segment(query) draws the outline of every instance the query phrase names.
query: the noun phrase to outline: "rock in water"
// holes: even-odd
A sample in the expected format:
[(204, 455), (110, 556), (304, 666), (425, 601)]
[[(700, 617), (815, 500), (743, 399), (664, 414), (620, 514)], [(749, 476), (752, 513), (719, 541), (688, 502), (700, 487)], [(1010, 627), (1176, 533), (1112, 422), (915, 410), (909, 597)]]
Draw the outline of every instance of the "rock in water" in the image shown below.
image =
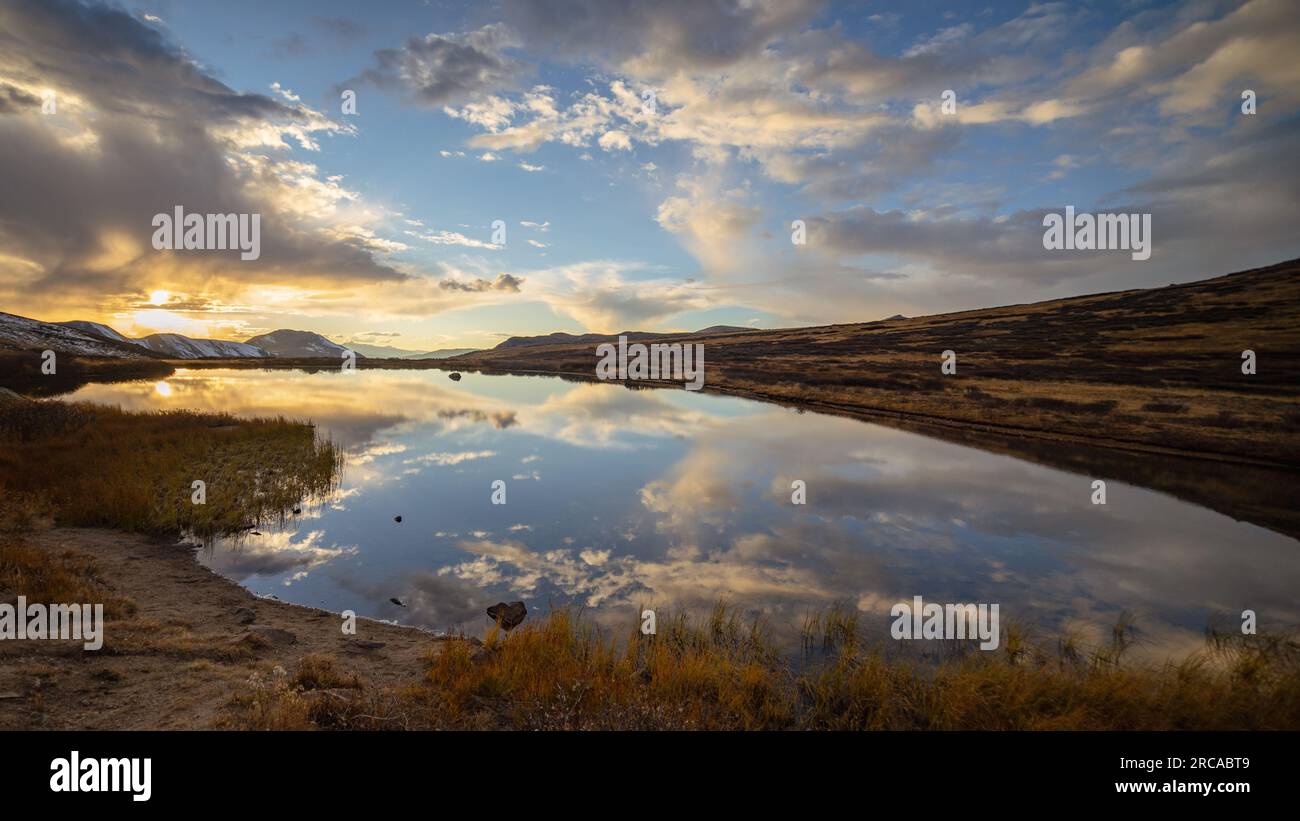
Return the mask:
[(401, 515), (398, 515), (394, 517), (394, 521), (397, 523), (401, 523), (403, 519)]
[(460, 381), (462, 377), (459, 372), (452, 372), (449, 376), (450, 379), (454, 381)]
[(398, 606), (405, 607), (407, 606), (397, 598), (395, 597), (390, 598), (390, 602)]
[(500, 626), (506, 631), (510, 631), (521, 623), (525, 619), (527, 612), (524, 602), (518, 601), (508, 604), (500, 602), (488, 608), (487, 613)]

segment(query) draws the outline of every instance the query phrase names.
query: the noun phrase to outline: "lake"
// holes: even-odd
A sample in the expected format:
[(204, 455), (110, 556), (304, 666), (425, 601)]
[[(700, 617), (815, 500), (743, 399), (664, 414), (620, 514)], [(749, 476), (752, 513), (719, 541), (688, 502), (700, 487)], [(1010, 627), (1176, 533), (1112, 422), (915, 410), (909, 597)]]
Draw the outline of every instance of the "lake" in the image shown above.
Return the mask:
[[(239, 369), (181, 369), (164, 381), (89, 385), (66, 397), (139, 409), (193, 409), (308, 419), (349, 453), (338, 495), (254, 536), (222, 540), (197, 551), (200, 561), (261, 595), (439, 630), (462, 628), (480, 635), (491, 603), (522, 599), (534, 615), (558, 605), (581, 605), (601, 624), (631, 629), (642, 609), (705, 611), (722, 596), (748, 614), (764, 614), (780, 640), (794, 643), (806, 615), (838, 601), (860, 609), (867, 634), (888, 641), (891, 604), (921, 596), (929, 603), (999, 603), (1003, 627), (1014, 621), (1047, 641), (1067, 632), (1089, 643), (1105, 643), (1121, 613), (1136, 619), (1139, 655), (1179, 655), (1203, 646), (1205, 626), (1225, 613), (1236, 626), (1244, 609), (1257, 611), (1262, 626), (1300, 623), (1300, 553), (1296, 540), (1152, 491), (1108, 480), (1106, 505), (1092, 504), (1092, 478), (873, 424), (734, 398), (676, 390), (640, 390), (547, 377), (467, 374), (457, 383), (440, 370), (361, 370), (350, 373)], [(792, 482), (806, 485), (806, 504), (792, 504)], [(504, 482), (505, 504), (493, 504), (493, 482)]]

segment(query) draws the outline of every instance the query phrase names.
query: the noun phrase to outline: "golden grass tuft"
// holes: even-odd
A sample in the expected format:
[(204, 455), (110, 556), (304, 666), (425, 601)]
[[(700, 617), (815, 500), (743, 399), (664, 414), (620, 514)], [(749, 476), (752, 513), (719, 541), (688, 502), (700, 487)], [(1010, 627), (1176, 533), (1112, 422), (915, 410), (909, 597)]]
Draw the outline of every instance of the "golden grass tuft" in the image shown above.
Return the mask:
[(57, 553), (41, 549), (16, 534), (0, 532), (0, 591), (24, 596), (31, 603), (103, 603), (105, 619), (126, 618), (135, 613), (136, 605), (130, 599), (115, 594), (104, 584), (97, 565), (91, 557), (71, 551)]
[[(13, 500), (0, 503), (0, 525), (8, 520), (29, 524), (42, 509), (60, 524), (172, 535), (186, 532), (202, 539), (246, 529), (287, 511), (304, 499), (324, 495), (335, 487), (343, 456), (329, 441), (318, 441), (313, 426), (278, 418), (238, 419), (229, 415), (182, 411), (132, 414), (115, 408), (48, 401), (28, 401), (0, 406), (0, 499)], [(206, 483), (206, 505), (192, 503), (193, 481)]]

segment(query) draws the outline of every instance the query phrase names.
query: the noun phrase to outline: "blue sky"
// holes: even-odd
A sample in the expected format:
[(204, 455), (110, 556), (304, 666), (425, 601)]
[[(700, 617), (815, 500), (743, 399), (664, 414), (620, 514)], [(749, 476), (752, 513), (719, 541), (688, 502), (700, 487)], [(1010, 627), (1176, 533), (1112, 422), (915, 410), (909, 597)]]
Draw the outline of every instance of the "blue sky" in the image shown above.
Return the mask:
[[(769, 327), (873, 320), (1195, 279), (1298, 256), (1296, 156), (1300, 77), (1300, 10), (1291, 2), (901, 3), (559, 0), (480, 2), (145, 2), (117, 5), (0, 0), (6, 41), (0, 53), (0, 128), (11, 187), (0, 199), (0, 297), (11, 310), (48, 319), (96, 318), (131, 334), (166, 331), (239, 339), (282, 326), (411, 349), (492, 345), (505, 336), (555, 331), (686, 330), (720, 323)], [(251, 264), (208, 252), (155, 251), (148, 216), (179, 204), (193, 212), (258, 211), (268, 252)], [(1049, 252), (1042, 248), (1042, 215), (1065, 208), (1153, 214), (1152, 259), (1137, 262), (1122, 252)], [(791, 243), (791, 221), (804, 220), (808, 242)], [(340, 110), (343, 89), (356, 91), (356, 115)], [(34, 104), (51, 91), (62, 104), (53, 114)], [(1256, 93), (1256, 113), (1240, 110), (1245, 88)], [(945, 89), (955, 93), (955, 112), (940, 106)], [(505, 242), (492, 242), (496, 219), (506, 225)]]

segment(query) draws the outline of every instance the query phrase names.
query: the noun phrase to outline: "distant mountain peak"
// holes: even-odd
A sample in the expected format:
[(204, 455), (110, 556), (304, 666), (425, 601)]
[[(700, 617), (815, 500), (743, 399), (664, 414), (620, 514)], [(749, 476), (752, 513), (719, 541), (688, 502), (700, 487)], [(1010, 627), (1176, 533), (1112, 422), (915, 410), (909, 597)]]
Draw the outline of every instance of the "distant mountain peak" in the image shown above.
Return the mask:
[(745, 333), (754, 332), (760, 330), (755, 328), (749, 327), (725, 325), (715, 325), (693, 332), (697, 335), (714, 335), (736, 333)]
[[(246, 344), (253, 345), (266, 351), (273, 357), (316, 358), (340, 358), (345, 350), (354, 350), (338, 344), (315, 332), (290, 329), (278, 329), (269, 333), (256, 336), (246, 340)], [(357, 356), (364, 357), (364, 353), (356, 350)]]
[(56, 324), (116, 342), (123, 343), (130, 343), (133, 341), (105, 324), (87, 321), (74, 320), (62, 322)]

